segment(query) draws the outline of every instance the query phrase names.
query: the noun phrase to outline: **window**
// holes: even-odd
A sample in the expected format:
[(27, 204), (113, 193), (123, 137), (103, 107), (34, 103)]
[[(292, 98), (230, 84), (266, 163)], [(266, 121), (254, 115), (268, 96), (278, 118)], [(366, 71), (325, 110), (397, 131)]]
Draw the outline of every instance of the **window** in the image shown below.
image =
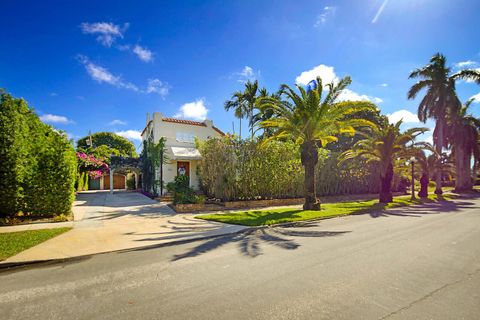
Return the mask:
[(191, 133), (179, 132), (177, 132), (176, 135), (176, 139), (178, 142), (182, 142), (193, 143), (195, 142), (195, 135)]

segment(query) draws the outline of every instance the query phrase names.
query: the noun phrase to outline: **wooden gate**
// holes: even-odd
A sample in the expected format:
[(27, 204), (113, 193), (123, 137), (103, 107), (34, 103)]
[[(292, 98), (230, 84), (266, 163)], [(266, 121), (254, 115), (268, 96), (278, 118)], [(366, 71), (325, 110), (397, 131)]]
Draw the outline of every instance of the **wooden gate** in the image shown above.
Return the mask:
[[(125, 175), (115, 174), (113, 176), (113, 189), (124, 189), (126, 188), (125, 183)], [(104, 176), (104, 189), (106, 190), (110, 189), (110, 179), (109, 175), (105, 175), (107, 176)]]

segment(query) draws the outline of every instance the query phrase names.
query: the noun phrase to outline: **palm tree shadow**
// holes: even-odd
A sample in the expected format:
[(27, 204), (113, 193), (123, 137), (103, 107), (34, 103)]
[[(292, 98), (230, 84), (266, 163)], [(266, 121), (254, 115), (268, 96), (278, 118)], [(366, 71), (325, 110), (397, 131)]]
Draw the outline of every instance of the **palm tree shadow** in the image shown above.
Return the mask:
[(368, 214), (373, 218), (393, 216), (406, 217), (422, 217), (423, 215), (434, 214), (438, 214), (458, 211), (467, 208), (476, 208), (474, 202), (464, 200), (475, 197), (462, 198), (464, 197), (457, 197), (455, 201), (448, 200), (441, 196), (437, 196), (437, 200), (423, 199), (418, 199), (412, 206), (401, 206), (388, 208), (388, 204), (382, 203), (377, 203), (370, 207), (365, 209), (361, 209), (352, 214), (357, 215)]
[(212, 251), (230, 243), (236, 244), (243, 255), (253, 258), (263, 254), (262, 245), (272, 245), (279, 248), (287, 250), (294, 250), (300, 247), (300, 244), (293, 238), (298, 237), (327, 237), (338, 236), (351, 231), (326, 231), (298, 230), (298, 227), (306, 228), (311, 227), (318, 227), (313, 223), (304, 223), (302, 224), (292, 224), (291, 226), (275, 227), (270, 227), (251, 229), (241, 232), (213, 238), (204, 242), (184, 253), (173, 256), (172, 261), (177, 261), (182, 259), (195, 257)]

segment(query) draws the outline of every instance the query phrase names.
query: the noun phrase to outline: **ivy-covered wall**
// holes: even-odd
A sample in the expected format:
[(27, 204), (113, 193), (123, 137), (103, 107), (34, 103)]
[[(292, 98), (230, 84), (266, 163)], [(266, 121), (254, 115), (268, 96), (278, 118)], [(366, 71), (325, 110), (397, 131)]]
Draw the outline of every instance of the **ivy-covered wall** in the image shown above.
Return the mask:
[(40, 121), (38, 117), (23, 99), (17, 99), (2, 91), (0, 101), (0, 218), (11, 217), (22, 211), (25, 215), (50, 216), (70, 213), (74, 197), (74, 186), (77, 166), (74, 149), (66, 136)]

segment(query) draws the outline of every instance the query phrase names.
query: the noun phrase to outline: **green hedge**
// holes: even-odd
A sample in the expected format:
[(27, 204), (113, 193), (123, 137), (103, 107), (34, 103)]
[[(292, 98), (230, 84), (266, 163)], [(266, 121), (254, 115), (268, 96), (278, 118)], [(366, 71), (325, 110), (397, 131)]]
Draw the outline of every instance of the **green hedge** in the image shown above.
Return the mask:
[(41, 122), (38, 117), (23, 99), (17, 99), (6, 93), (2, 92), (0, 102), (0, 160), (0, 218), (11, 217), (21, 212), (27, 215), (46, 216), (51, 216), (70, 213), (74, 197), (74, 186), (76, 174), (76, 157), (73, 147), (64, 134)]
[[(224, 200), (240, 200), (247, 199), (304, 197), (304, 170), (301, 164), (299, 149), (297, 145), (291, 142), (285, 142), (273, 141), (264, 143), (260, 141), (240, 141), (225, 137), (199, 142), (199, 147), (202, 158), (199, 168), (200, 180), (203, 190), (208, 196)], [(319, 161), (316, 168), (317, 192), (318, 196), (369, 193), (378, 193), (379, 182), (378, 176), (371, 166), (360, 160), (353, 161), (339, 166), (337, 159), (339, 152), (334, 152), (324, 149), (318, 149)]]

